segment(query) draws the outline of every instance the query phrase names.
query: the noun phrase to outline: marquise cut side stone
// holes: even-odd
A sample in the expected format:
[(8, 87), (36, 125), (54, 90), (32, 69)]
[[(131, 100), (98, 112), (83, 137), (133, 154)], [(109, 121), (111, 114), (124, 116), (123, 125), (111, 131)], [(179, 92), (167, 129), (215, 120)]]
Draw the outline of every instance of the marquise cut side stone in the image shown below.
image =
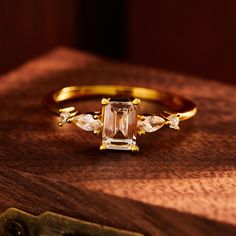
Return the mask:
[(162, 117), (158, 116), (145, 116), (144, 120), (139, 120), (137, 124), (139, 130), (144, 130), (146, 132), (152, 132), (156, 131), (165, 125), (165, 121)]
[(101, 121), (98, 119), (94, 119), (93, 115), (89, 114), (82, 114), (75, 116), (72, 121), (79, 127), (84, 130), (89, 131), (96, 131), (100, 130), (101, 126)]

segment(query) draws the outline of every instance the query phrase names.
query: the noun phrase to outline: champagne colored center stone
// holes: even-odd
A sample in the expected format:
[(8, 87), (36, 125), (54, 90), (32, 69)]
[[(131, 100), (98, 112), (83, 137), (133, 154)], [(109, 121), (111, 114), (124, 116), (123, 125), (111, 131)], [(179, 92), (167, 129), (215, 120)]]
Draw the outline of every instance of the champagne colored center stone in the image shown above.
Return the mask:
[(107, 149), (122, 150), (131, 150), (132, 146), (136, 144), (137, 124), (137, 106), (132, 103), (132, 101), (112, 101), (104, 107), (104, 121), (102, 137), (102, 142), (106, 147)]

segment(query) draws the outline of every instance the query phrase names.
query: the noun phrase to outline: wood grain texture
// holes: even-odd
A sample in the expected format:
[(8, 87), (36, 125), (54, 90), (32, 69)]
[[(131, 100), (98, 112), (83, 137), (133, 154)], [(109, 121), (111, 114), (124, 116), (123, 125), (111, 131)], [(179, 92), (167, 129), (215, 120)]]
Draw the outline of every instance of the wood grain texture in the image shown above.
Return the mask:
[[(236, 149), (235, 145), (236, 141), (236, 87), (212, 81), (206, 82), (198, 78), (193, 78), (149, 68), (132, 66), (106, 60), (80, 52), (61, 48), (29, 63), (1, 77), (0, 92), (1, 109), (0, 122), (0, 190), (0, 212), (9, 207), (17, 207), (36, 215), (46, 211), (50, 211), (103, 224), (144, 233), (150, 235), (236, 235)], [(111, 152), (101, 153), (96, 150), (100, 142), (100, 137), (82, 131), (71, 126), (60, 128), (56, 125), (57, 119), (49, 114), (41, 105), (42, 97), (53, 90), (67, 85), (97, 84), (101, 83), (134, 85), (166, 90), (181, 94), (195, 101), (199, 110), (195, 118), (181, 123), (181, 132), (176, 132), (164, 128), (157, 133), (147, 135), (138, 141), (141, 151), (137, 156), (127, 152)], [(81, 108), (87, 108), (81, 104)]]

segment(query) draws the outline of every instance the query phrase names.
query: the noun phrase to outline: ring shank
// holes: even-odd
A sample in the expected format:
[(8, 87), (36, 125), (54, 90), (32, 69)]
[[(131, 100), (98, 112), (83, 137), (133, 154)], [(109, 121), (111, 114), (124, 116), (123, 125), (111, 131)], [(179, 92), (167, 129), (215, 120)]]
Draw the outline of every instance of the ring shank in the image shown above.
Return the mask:
[(150, 101), (163, 105), (163, 111), (171, 114), (174, 113), (178, 113), (180, 117), (180, 120), (184, 120), (194, 116), (197, 110), (195, 104), (191, 101), (181, 96), (171, 93), (163, 91), (155, 90), (147, 88), (126, 86), (112, 85), (95, 85), (93, 86), (87, 85), (85, 86), (72, 86), (63, 88), (52, 93), (47, 96), (44, 100), (44, 104), (53, 112), (58, 114), (58, 110), (63, 107), (63, 103), (70, 100), (79, 100), (83, 98), (108, 97), (138, 98), (142, 100)]

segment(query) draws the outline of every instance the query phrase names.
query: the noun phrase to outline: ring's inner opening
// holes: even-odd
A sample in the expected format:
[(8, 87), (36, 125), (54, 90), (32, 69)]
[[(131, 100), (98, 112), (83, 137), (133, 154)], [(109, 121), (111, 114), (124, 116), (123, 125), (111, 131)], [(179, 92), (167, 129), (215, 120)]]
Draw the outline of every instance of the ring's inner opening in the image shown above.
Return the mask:
[[(192, 103), (187, 100), (184, 100), (179, 97), (169, 97), (166, 99), (158, 99), (154, 101), (152, 100), (145, 99), (141, 99), (141, 102), (139, 106), (140, 113), (145, 114), (155, 114), (162, 113), (166, 111), (173, 113), (180, 113), (185, 112), (192, 109)], [(62, 101), (58, 103), (59, 107), (65, 107), (72, 106), (77, 107), (79, 111), (84, 113), (94, 111), (100, 111), (101, 109), (101, 104), (100, 102), (102, 98), (108, 98), (112, 100), (113, 101), (131, 101), (135, 98), (133, 97), (122, 97), (122, 98), (118, 96), (109, 96), (103, 95), (105, 96), (83, 97), (70, 99)]]
[[(77, 108), (79, 111), (80, 112), (84, 113), (94, 111), (101, 111), (101, 99), (104, 98), (111, 98), (109, 97), (105, 97), (104, 95), (104, 97), (90, 98), (71, 99), (63, 102), (60, 102), (60, 107), (68, 107), (72, 106)], [(141, 102), (139, 106), (139, 109), (140, 113), (145, 114), (156, 114), (164, 112), (166, 110), (164, 106), (160, 103), (158, 102), (145, 100), (141, 100)], [(112, 101), (116, 101), (116, 97), (112, 97)], [(118, 98), (117, 101), (124, 101), (124, 99), (120, 100), (122, 99)], [(126, 101), (133, 99), (131, 98), (127, 98)], [(174, 113), (174, 109), (170, 109), (173, 111)]]
[(132, 100), (135, 98), (140, 98), (141, 102), (139, 108), (141, 114), (156, 114), (165, 112), (174, 113), (182, 113), (182, 118), (185, 119), (194, 114), (195, 110), (195, 105), (191, 101), (180, 96), (171, 93), (144, 88), (138, 87), (121, 86), (99, 85), (93, 86), (76, 86), (66, 87), (58, 91), (51, 96), (50, 106), (57, 109), (65, 107), (72, 106), (77, 108), (79, 112), (83, 113), (95, 111), (101, 111), (101, 104), (100, 102), (102, 98), (110, 98), (113, 100), (127, 99)]

